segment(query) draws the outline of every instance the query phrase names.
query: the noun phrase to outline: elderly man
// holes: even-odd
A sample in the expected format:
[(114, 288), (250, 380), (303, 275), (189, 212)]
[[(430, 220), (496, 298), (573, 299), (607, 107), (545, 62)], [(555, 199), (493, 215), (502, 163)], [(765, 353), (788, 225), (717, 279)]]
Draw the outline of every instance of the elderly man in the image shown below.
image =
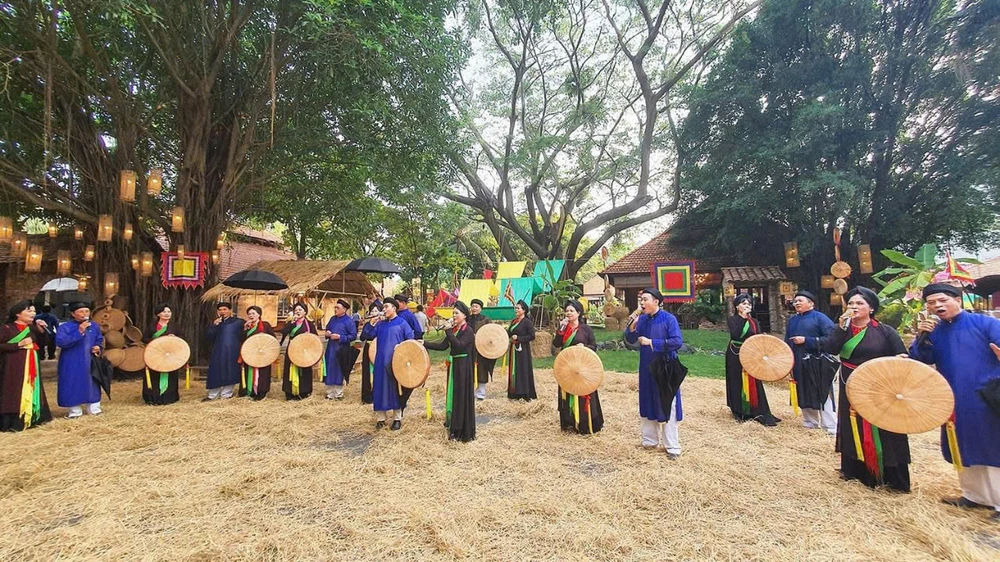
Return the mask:
[(329, 320), (326, 329), (326, 337), (328, 341), (324, 357), (325, 365), (325, 373), (324, 382), (326, 386), (326, 399), (343, 399), (345, 382), (348, 382), (353, 361), (351, 342), (357, 337), (357, 326), (353, 318), (348, 315), (351, 306), (346, 300), (338, 299), (335, 308), (334, 316)]
[(241, 376), (241, 366), (239, 362), (240, 351), (242, 343), (244, 321), (233, 314), (232, 305), (226, 302), (221, 302), (216, 305), (217, 316), (213, 323), (206, 332), (206, 340), (212, 344), (208, 373), (206, 378), (207, 396), (201, 401), (210, 401), (222, 398), (227, 399), (234, 396), (238, 389)]
[(796, 312), (795, 316), (789, 319), (785, 336), (786, 343), (792, 348), (794, 356), (793, 376), (796, 386), (798, 403), (802, 410), (804, 427), (811, 429), (821, 427), (830, 435), (837, 435), (837, 420), (833, 397), (833, 384), (837, 366), (834, 360), (822, 354), (822, 339), (828, 336), (836, 326), (830, 318), (815, 309), (816, 297), (808, 291), (800, 290), (795, 295), (792, 302)]
[(88, 414), (97, 415), (102, 413), (100, 401), (101, 397), (101, 390), (98, 384), (91, 376), (91, 357), (101, 354), (103, 339), (99, 326), (90, 321), (90, 308), (86, 303), (76, 302), (68, 308), (71, 320), (63, 323), (58, 327), (55, 338), (56, 344), (61, 350), (58, 359), (58, 384), (57, 395), (58, 405), (69, 409), (68, 418), (72, 419), (82, 417), (86, 405)]
[[(945, 503), (959, 507), (993, 509), (992, 518), (1000, 523), (1000, 411), (992, 408), (983, 397), (997, 392), (1000, 379), (1000, 320), (983, 315), (976, 315), (963, 311), (961, 291), (949, 284), (929, 284), (922, 292), (927, 309), (933, 315), (917, 324), (920, 335), (910, 347), (910, 357), (934, 365), (950, 384), (955, 396), (954, 420), (954, 442), (949, 442), (946, 427), (942, 428), (941, 447), (945, 459), (959, 466), (959, 481), (962, 497), (943, 499)], [(957, 448), (960, 459), (952, 458), (952, 447)]]

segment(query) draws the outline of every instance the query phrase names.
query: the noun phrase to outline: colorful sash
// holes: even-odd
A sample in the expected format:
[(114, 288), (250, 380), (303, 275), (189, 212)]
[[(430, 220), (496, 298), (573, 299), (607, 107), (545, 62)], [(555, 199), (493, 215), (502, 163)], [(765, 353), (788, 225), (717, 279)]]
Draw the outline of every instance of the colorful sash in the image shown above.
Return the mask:
[(450, 355), (446, 363), (446, 367), (448, 372), (446, 406), (446, 423), (450, 428), (453, 408), (454, 380), (454, 359), (468, 357), (467, 352), (466, 354)]
[[(37, 421), (41, 415), (41, 382), (37, 379), (40, 372), (40, 366), (37, 351), (37, 344), (33, 342), (32, 348), (26, 350), (26, 356), (19, 411), (19, 415), (23, 421), (25, 428), (30, 427), (33, 421)], [(23, 330), (6, 343), (11, 344), (17, 344), (24, 340), (30, 333), (30, 326), (26, 326)]]
[[(580, 397), (567, 392), (560, 387), (560, 390), (562, 398), (573, 413), (574, 423), (579, 432), (580, 422), (580, 410), (582, 401), (582, 406), (586, 409), (590, 431), (592, 434), (593, 428), (592, 415), (590, 405), (590, 395)], [(579, 328), (572, 331), (568, 338), (565, 338), (561, 348), (564, 349), (571, 347)]]

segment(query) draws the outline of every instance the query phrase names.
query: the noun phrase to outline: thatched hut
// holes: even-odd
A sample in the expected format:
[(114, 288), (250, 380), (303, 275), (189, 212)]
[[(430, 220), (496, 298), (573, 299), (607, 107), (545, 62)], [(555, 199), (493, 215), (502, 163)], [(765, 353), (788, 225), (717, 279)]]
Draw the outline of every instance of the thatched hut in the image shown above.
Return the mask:
[(264, 320), (276, 325), (279, 320), (284, 321), (290, 308), (295, 302), (304, 301), (314, 308), (323, 309), (325, 318), (331, 317), (337, 298), (354, 302), (355, 307), (359, 305), (363, 296), (374, 294), (375, 290), (364, 273), (345, 270), (349, 260), (329, 261), (297, 260), (267, 260), (258, 262), (248, 268), (271, 272), (282, 278), (288, 285), (288, 289), (279, 291), (258, 291), (228, 287), (220, 283), (205, 292), (201, 300), (207, 302), (231, 301), (241, 317), (246, 308), (252, 305), (261, 306)]

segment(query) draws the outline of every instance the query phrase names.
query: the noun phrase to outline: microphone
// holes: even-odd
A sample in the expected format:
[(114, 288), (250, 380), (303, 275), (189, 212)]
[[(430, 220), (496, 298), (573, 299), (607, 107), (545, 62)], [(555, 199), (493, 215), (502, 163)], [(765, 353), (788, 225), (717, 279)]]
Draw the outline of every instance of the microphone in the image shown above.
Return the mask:
[(852, 318), (851, 316), (846, 316), (842, 322), (841, 326), (842, 330), (847, 331), (850, 327), (851, 322)]
[[(918, 347), (924, 345), (928, 338), (931, 332), (921, 332), (918, 337), (916, 341)], [(926, 320), (940, 321), (940, 319), (937, 315), (933, 314), (929, 314), (926, 318)]]

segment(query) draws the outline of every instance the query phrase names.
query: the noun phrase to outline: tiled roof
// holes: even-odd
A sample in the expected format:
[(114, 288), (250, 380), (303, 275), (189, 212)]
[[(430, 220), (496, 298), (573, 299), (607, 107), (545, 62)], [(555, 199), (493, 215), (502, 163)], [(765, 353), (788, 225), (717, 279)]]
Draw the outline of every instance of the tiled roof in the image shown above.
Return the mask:
[(266, 242), (275, 245), (281, 245), (283, 241), (281, 237), (277, 235), (267, 231), (251, 229), (250, 227), (236, 226), (230, 230), (231, 233), (237, 235)]
[(712, 258), (696, 259), (692, 258), (686, 249), (676, 247), (670, 243), (670, 229), (667, 229), (646, 243), (627, 254), (606, 268), (601, 274), (628, 274), (649, 273), (651, 264), (659, 262), (696, 261), (696, 272), (716, 272), (720, 270), (723, 258)]
[(234, 273), (244, 270), (262, 260), (296, 260), (295, 254), (273, 246), (233, 240), (227, 242), (220, 252), (219, 269), (219, 281), (224, 280)]
[(986, 261), (981, 264), (963, 264), (963, 266), (970, 274), (974, 279), (981, 279), (990, 276), (1000, 275), (1000, 256)]
[(779, 281), (787, 279), (781, 270), (776, 266), (765, 266), (761, 267), (751, 266), (743, 267), (726, 267), (721, 269), (725, 280), (741, 282), (772, 281)]

